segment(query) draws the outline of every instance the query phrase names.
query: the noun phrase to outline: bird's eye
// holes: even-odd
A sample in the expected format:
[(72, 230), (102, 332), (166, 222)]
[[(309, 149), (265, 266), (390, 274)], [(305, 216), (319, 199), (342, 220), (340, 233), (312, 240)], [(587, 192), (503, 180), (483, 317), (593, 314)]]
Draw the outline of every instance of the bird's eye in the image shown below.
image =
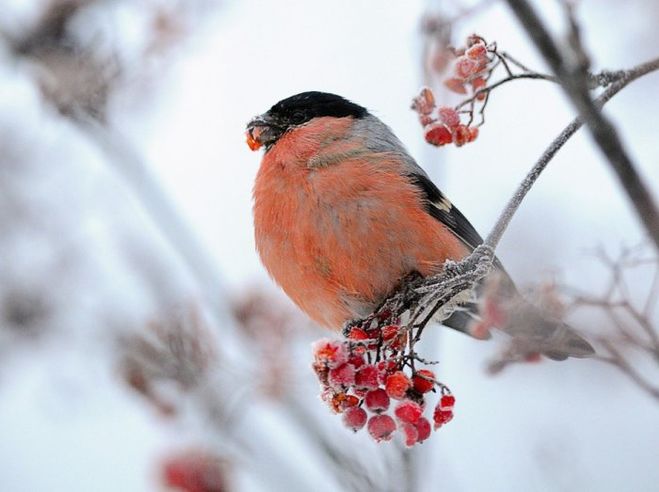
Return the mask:
[(291, 119), (295, 124), (299, 124), (305, 121), (305, 116), (304, 112), (300, 111), (294, 111), (291, 117)]

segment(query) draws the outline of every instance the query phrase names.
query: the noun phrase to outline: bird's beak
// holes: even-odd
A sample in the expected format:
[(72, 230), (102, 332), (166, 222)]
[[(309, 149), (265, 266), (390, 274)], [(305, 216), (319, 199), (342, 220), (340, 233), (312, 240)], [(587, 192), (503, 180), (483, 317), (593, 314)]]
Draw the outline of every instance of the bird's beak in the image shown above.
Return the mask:
[(266, 149), (276, 142), (283, 132), (281, 128), (271, 119), (267, 113), (254, 118), (247, 124), (246, 131), (246, 136), (247, 144), (251, 150), (255, 151), (266, 145)]

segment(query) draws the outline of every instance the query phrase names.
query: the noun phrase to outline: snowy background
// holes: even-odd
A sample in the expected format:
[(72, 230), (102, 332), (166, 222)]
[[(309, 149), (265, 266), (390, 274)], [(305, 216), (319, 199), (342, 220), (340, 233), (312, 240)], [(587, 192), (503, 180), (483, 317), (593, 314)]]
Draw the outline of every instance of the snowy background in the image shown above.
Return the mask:
[[(524, 173), (575, 113), (557, 88), (542, 81), (516, 82), (498, 90), (488, 105), (487, 121), (477, 142), (460, 149), (428, 147), (409, 103), (423, 81), (421, 17), (438, 6), (429, 1), (293, 1), (88, 2), (66, 27), (77, 42), (113, 59), (122, 68), (105, 107), (102, 130), (57, 112), (41, 93), (39, 68), (7, 42), (0, 49), (0, 450), (1, 491), (162, 491), (161, 462), (169, 453), (203, 444), (227, 459), (230, 490), (346, 490), (291, 405), (299, 405), (340, 448), (357, 450), (367, 474), (386, 476), (387, 453), (397, 457), (395, 445), (374, 446), (363, 433), (353, 436), (321, 404), (309, 365), (309, 342), (321, 335), (311, 327), (293, 337), (290, 398), (264, 400), (242, 371), (259, 371), (227, 312), (233, 299), (257, 288), (279, 297), (254, 253), (251, 217), (251, 187), (261, 156), (245, 147), (244, 123), (284, 97), (306, 90), (332, 91), (364, 105), (388, 124), (482, 234), (486, 234)], [(542, 490), (651, 491), (659, 481), (659, 405), (618, 372), (597, 362), (582, 361), (516, 366), (493, 378), (483, 368), (497, 347), (444, 330), (433, 335), (441, 377), (457, 396), (456, 419), (408, 456), (416, 470), (409, 490), (481, 491)], [(643, 240), (642, 231), (610, 171), (585, 134), (579, 134), (566, 145), (530, 194), (501, 243), (499, 255), (518, 284), (531, 284), (552, 278), (587, 291), (600, 291), (607, 272), (593, 258), (591, 249), (603, 245), (611, 251)], [(188, 303), (208, 308), (208, 327), (222, 354), (223, 382), (234, 435), (230, 440), (194, 411), (205, 389), (175, 395), (179, 408), (175, 418), (158, 411), (124, 383), (117, 365), (118, 339), (136, 332), (163, 314)], [(625, 68), (657, 55), (659, 9), (653, 0), (583, 0), (578, 11), (596, 68)], [(656, 144), (657, 74), (633, 84), (606, 107), (646, 180), (659, 192), (659, 148)], [(494, 3), (454, 26), (455, 42), (476, 31), (534, 67), (543, 68), (535, 52), (504, 6)], [(5, 39), (20, 39), (52, 1), (1, 1), (0, 31)], [(156, 13), (175, 9), (180, 24), (161, 22), (157, 45), (148, 35)], [(560, 33), (561, 17), (551, 2), (542, 2), (548, 20)]]

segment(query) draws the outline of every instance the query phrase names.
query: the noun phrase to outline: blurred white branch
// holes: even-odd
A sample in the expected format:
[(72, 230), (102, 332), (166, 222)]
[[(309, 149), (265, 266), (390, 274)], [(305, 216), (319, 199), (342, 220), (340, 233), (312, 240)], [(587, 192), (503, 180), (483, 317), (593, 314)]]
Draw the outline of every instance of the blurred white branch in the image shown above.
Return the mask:
[[(577, 292), (572, 296), (571, 307), (575, 310), (588, 310), (602, 313), (612, 326), (614, 332), (606, 333), (600, 329), (593, 334), (593, 339), (602, 345), (602, 353), (597, 355), (595, 359), (617, 368), (641, 389), (659, 401), (659, 386), (656, 382), (659, 378), (659, 329), (653, 309), (659, 300), (659, 293), (656, 288), (659, 278), (659, 259), (654, 252), (649, 257), (641, 246), (633, 248), (624, 248), (618, 257), (611, 257), (601, 250), (595, 256), (607, 271), (609, 276), (609, 281), (601, 295)], [(630, 278), (638, 291), (640, 280), (632, 276), (635, 270), (647, 271), (653, 269), (652, 275), (642, 279), (643, 283), (648, 282), (646, 298), (641, 303), (633, 300)], [(646, 356), (648, 364), (642, 366), (639, 356)], [(655, 375), (646, 375), (648, 371), (653, 371)], [(630, 352), (637, 356), (632, 357)]]

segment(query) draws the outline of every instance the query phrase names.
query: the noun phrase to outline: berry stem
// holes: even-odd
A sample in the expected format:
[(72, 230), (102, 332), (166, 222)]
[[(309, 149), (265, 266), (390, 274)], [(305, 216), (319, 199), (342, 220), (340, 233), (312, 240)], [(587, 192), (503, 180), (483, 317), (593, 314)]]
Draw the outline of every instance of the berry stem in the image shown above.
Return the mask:
[(524, 73), (520, 74), (514, 74), (506, 77), (488, 86), (478, 90), (469, 98), (463, 101), (456, 106), (456, 110), (469, 104), (473, 104), (477, 99), (478, 96), (482, 94), (488, 94), (493, 90), (498, 87), (514, 80), (527, 79), (534, 79), (551, 81), (555, 82), (556, 81), (554, 77), (545, 74), (537, 73)]

